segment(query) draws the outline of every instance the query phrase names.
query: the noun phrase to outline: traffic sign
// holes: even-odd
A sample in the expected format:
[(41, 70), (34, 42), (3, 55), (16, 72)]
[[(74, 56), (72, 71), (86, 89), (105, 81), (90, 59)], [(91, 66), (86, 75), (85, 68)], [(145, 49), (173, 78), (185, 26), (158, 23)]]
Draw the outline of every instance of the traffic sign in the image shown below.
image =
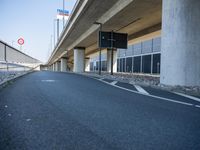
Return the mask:
[(18, 41), (18, 42), (19, 45), (23, 45), (24, 43), (24, 39), (23, 38), (19, 38)]
[(128, 42), (127, 40), (128, 34), (124, 33), (108, 32), (100, 31), (99, 34), (99, 47), (104, 48), (116, 48), (127, 49)]

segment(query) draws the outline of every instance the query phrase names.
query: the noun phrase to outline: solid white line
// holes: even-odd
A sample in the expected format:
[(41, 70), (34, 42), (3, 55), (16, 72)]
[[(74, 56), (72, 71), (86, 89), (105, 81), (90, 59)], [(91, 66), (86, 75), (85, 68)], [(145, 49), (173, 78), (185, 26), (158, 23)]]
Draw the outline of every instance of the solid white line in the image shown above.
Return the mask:
[(105, 81), (101, 80), (98, 80), (104, 83), (118, 88), (121, 89), (134, 93), (142, 95), (151, 97), (157, 99), (161, 99), (162, 100), (171, 102), (180, 104), (190, 106), (194, 106), (194, 105), (190, 103), (182, 102), (175, 100), (161, 97), (152, 95), (149, 94), (149, 95), (141, 93), (137, 91), (135, 91), (121, 87), (116, 85), (112, 85), (109, 83)]
[(196, 105), (194, 106), (200, 108), (200, 105)]
[(99, 78), (101, 79), (96, 79), (100, 81), (101, 81), (105, 78)]
[(148, 95), (150, 94), (141, 87), (137, 85), (134, 85), (134, 86), (137, 90), (138, 92)]
[(114, 81), (109, 84), (114, 85), (118, 83), (118, 81)]
[(188, 95), (181, 93), (173, 92), (176, 94), (190, 99), (200, 102), (200, 99), (196, 97)]

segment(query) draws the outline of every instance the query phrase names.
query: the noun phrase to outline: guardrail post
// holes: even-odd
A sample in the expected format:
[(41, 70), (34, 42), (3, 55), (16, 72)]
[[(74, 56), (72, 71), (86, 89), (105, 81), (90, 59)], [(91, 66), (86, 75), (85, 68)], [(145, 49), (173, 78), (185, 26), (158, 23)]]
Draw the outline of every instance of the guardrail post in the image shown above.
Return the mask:
[(4, 59), (6, 63), (6, 68), (8, 72), (8, 68), (7, 57), (7, 45), (5, 43), (4, 48)]

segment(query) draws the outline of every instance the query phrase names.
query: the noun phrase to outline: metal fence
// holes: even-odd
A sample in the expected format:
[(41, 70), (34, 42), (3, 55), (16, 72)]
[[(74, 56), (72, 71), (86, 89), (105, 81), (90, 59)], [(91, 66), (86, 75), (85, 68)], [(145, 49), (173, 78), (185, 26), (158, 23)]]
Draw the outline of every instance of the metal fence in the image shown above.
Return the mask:
[(0, 83), (5, 80), (13, 76), (24, 73), (28, 71), (32, 70), (41, 64), (41, 63), (39, 60), (35, 59), (20, 51), (11, 46), (6, 43), (2, 41), (0, 41)]

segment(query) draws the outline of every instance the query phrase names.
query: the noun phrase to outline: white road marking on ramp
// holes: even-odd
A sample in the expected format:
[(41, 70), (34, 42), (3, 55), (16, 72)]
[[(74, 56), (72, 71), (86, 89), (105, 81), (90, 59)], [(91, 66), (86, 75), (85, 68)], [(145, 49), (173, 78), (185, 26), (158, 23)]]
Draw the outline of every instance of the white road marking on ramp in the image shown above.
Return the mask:
[(141, 87), (137, 85), (134, 85), (134, 86), (137, 90), (138, 92), (148, 95), (150, 94)]
[(118, 81), (114, 81), (109, 84), (114, 85), (118, 83)]
[(190, 106), (194, 106), (194, 105), (190, 103), (182, 102), (180, 101), (167, 98), (157, 96), (148, 94), (144, 94), (137, 91), (132, 90), (125, 88), (115, 85), (113, 85), (105, 81), (97, 79), (98, 80), (104, 83), (118, 88), (121, 89), (134, 93), (143, 95), (151, 97), (156, 99), (160, 99), (166, 101), (180, 104)]
[(200, 102), (200, 99), (196, 97), (188, 95), (181, 93), (173, 92), (176, 94), (190, 99)]
[(27, 122), (31, 121), (31, 119), (26, 119)]
[(200, 105), (196, 105), (194, 106), (200, 108)]
[(103, 78), (99, 78), (101, 79), (96, 79), (101, 81), (105, 79)]
[(40, 80), (43, 82), (55, 82), (55, 80)]

